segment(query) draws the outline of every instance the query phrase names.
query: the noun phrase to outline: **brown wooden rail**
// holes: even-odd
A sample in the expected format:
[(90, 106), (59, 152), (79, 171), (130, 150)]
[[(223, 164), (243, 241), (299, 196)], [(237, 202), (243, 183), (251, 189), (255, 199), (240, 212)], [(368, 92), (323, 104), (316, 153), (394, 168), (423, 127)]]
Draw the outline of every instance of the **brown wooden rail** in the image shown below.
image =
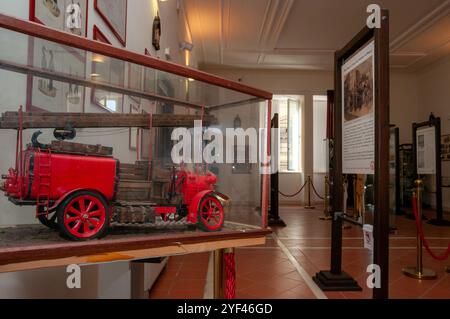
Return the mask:
[(191, 78), (203, 82), (228, 89), (264, 99), (272, 99), (272, 93), (245, 85), (194, 69), (141, 54), (132, 52), (106, 44), (91, 40), (47, 27), (40, 24), (20, 19), (3, 14), (0, 14), (0, 27), (39, 38), (55, 42), (64, 45), (103, 55), (155, 69), (178, 75), (187, 78)]
[[(63, 128), (69, 125), (75, 128), (110, 128), (131, 127), (148, 128), (150, 121), (150, 115), (146, 114), (134, 114), (74, 113), (33, 113), (23, 112), (23, 129), (52, 128)], [(201, 115), (154, 114), (152, 117), (152, 127), (193, 127), (195, 120), (201, 121)], [(0, 129), (19, 129), (19, 119), (18, 112), (4, 112), (0, 119)], [(217, 121), (212, 115), (205, 115), (203, 119), (203, 125), (207, 126)]]

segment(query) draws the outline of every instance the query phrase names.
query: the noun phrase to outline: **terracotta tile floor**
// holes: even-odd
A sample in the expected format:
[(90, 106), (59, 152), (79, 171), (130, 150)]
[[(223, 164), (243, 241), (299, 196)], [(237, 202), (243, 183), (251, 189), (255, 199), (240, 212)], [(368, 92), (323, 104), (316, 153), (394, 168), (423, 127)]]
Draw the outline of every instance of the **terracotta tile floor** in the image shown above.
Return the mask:
[[(236, 297), (241, 299), (269, 298), (304, 299), (317, 297), (280, 247), (272, 237), (268, 236), (266, 244), (261, 246), (236, 249), (236, 270), (237, 274)], [(415, 238), (416, 234), (414, 222), (404, 217), (397, 217), (396, 221), (397, 233), (390, 238), (390, 298), (450, 298), (450, 275), (445, 272), (445, 267), (450, 265), (450, 259), (445, 262), (435, 261), (424, 251), (424, 266), (436, 270), (439, 279), (428, 281), (421, 281), (405, 277), (401, 271), (403, 267), (415, 265)], [(274, 229), (274, 233), (308, 276), (307, 280), (318, 271), (329, 269), (330, 259), (330, 221), (319, 221), (323, 209), (317, 207), (315, 211), (292, 207), (283, 207), (280, 215), (288, 225), (284, 228)], [(209, 254), (196, 254), (192, 255), (171, 257), (167, 266), (150, 293), (150, 298), (175, 298), (190, 299), (203, 298), (208, 266)], [(372, 291), (366, 287), (366, 266), (371, 263), (368, 251), (363, 248), (362, 230), (353, 225), (350, 229), (343, 230), (343, 269), (355, 278), (363, 289), (363, 292), (325, 292), (327, 298), (372, 298)], [(424, 224), (425, 231), (431, 245), (436, 253), (443, 253), (450, 240), (450, 228), (432, 226)]]

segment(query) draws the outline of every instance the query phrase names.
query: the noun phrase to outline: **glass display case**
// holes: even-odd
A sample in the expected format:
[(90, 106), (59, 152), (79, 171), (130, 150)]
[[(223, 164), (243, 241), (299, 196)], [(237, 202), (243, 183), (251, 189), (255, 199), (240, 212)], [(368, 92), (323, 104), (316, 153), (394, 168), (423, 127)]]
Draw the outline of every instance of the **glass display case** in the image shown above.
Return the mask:
[(23, 228), (24, 236), (19, 236), (20, 228), (14, 227), (14, 234), (6, 232), (9, 242), (18, 237), (24, 246), (28, 238), (48, 228), (45, 240), (59, 242), (58, 231), (65, 240), (83, 241), (100, 238), (104, 241), (122, 236), (158, 236), (165, 234), (203, 238), (220, 234), (247, 234), (267, 228), (270, 138), (271, 93), (186, 67), (76, 36), (0, 14), (0, 84), (4, 93), (1, 97), (0, 137), (4, 151), (0, 158), (0, 170), (3, 175), (0, 218), (0, 224), (5, 227), (33, 223), (35, 217), (42, 225)]
[(403, 144), (399, 146), (400, 179), (400, 202), (402, 208), (411, 208), (412, 192), (414, 186), (414, 182), (415, 176), (414, 170), (413, 151), (412, 144)]

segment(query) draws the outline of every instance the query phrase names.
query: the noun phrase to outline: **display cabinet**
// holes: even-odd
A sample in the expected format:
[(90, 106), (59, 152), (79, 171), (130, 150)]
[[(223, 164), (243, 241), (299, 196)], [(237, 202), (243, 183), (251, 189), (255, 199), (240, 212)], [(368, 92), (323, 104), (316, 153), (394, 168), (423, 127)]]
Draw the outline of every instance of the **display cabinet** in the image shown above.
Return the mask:
[(399, 146), (400, 182), (400, 199), (401, 207), (406, 208), (411, 207), (412, 193), (412, 189), (414, 186), (414, 168), (413, 155), (412, 144), (403, 144)]
[[(0, 272), (60, 265), (76, 262), (86, 263), (133, 259), (264, 243), (267, 227), (270, 154), (270, 135), (271, 93), (186, 67), (59, 31), (4, 15), (0, 15), (0, 84), (4, 93), (0, 98), (1, 113), (0, 132), (4, 151), (0, 156), (0, 169), (3, 175), (0, 216)], [(28, 225), (34, 216), (39, 223)]]

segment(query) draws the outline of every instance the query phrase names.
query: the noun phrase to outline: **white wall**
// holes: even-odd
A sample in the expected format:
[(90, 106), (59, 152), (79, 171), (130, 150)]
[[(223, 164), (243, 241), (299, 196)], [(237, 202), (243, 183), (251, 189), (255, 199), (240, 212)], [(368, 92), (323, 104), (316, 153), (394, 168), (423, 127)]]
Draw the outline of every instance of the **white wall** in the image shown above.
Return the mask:
[[(65, 285), (67, 275), (64, 268), (56, 268), (8, 274), (0, 274), (0, 298), (42, 298), (47, 297), (70, 298), (127, 298), (131, 296), (130, 280), (131, 276), (128, 262), (115, 263), (83, 267), (82, 290), (68, 290)], [(165, 48), (170, 48), (172, 62), (179, 63), (184, 65), (186, 60), (184, 52), (179, 51), (179, 42), (183, 40), (192, 42), (187, 26), (183, 9), (177, 10), (177, 1), (170, 1), (160, 2), (156, 0), (129, 0), (128, 4), (127, 41), (126, 49), (143, 55), (146, 47), (152, 56), (165, 59), (164, 52)], [(0, 70), (0, 86), (3, 92), (0, 96), (0, 113), (7, 111), (17, 111), (19, 105), (26, 105), (26, 76), (15, 73)], [(34, 208), (13, 206), (2, 194), (0, 198), (0, 226), (36, 223)], [(99, 137), (95, 139), (81, 138), (76, 141), (114, 146), (114, 156), (124, 162), (133, 162), (136, 158), (136, 152), (129, 150), (129, 134), (125, 133)], [(3, 175), (14, 164), (15, 132), (11, 131), (0, 131), (0, 144), (5, 151), (0, 154), (0, 171)], [(112, 44), (118, 47), (122, 46), (94, 9), (94, 1), (90, 0), (88, 8), (88, 38), (92, 38), (94, 25), (98, 26)], [(29, 0), (2, 0), (0, 4), (0, 12), (27, 20), (29, 16)], [(158, 10), (161, 18), (162, 24), (161, 51), (156, 52), (152, 45), (152, 28), (153, 20)], [(106, 112), (96, 106), (90, 104), (90, 88), (85, 91), (86, 99), (85, 112)], [(27, 47), (14, 51), (14, 58), (26, 61)], [(198, 62), (194, 53), (190, 59), (190, 66), (195, 67)], [(47, 133), (41, 140), (46, 142), (53, 138)], [(128, 112), (129, 102), (125, 100), (124, 107), (124, 112)], [(143, 102), (142, 107), (149, 112), (149, 103)], [(24, 133), (24, 143), (28, 143), (30, 135)], [(8, 42), (3, 42), (1, 49), (5, 52)], [(5, 40), (0, 29), (0, 41)], [(6, 41), (15, 41), (10, 38)]]

